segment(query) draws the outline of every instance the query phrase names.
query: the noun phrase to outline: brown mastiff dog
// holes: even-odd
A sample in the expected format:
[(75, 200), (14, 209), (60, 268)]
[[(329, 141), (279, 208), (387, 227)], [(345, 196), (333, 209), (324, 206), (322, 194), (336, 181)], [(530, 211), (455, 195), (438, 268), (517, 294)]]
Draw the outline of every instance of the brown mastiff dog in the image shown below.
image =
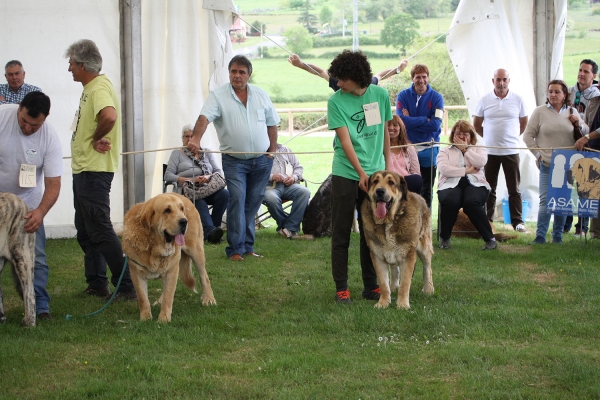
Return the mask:
[(162, 322), (170, 322), (178, 274), (187, 287), (196, 292), (196, 281), (193, 275), (191, 265), (193, 259), (202, 285), (202, 304), (206, 306), (216, 304), (205, 267), (205, 257), (203, 245), (203, 233), (199, 214), (190, 200), (180, 194), (166, 193), (157, 196), (143, 203), (137, 204), (129, 210), (124, 219), (123, 248), (129, 259), (131, 277), (136, 290), (140, 309), (140, 320), (152, 319), (148, 293), (147, 280), (162, 278), (163, 292), (158, 302), (162, 304), (158, 319)]
[[(368, 195), (362, 205), (361, 212), (365, 237), (368, 244), (380, 287), (380, 300), (374, 307), (381, 308), (388, 307), (391, 302), (390, 291), (398, 290), (397, 308), (409, 309), (409, 293), (417, 256), (421, 259), (423, 266), (423, 292), (430, 294), (434, 293), (431, 264), (433, 253), (430, 212), (423, 198), (408, 191), (405, 179), (393, 171), (377, 171), (370, 177)], [(391, 289), (388, 276), (388, 266), (391, 266)]]

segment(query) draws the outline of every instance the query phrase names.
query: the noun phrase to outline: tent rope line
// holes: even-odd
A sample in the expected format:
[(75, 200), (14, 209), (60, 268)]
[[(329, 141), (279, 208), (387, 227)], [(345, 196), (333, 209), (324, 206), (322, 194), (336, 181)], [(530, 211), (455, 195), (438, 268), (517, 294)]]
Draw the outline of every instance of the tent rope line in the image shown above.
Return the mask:
[[(249, 154), (264, 155), (287, 154), (325, 154), (334, 153), (334, 150), (320, 151), (290, 152), (261, 152), (239, 151), (231, 151), (203, 150), (201, 149), (197, 151), (204, 153), (227, 154)], [(570, 150), (575, 149), (572, 147), (551, 147), (547, 148), (537, 147), (532, 149), (525, 147), (484, 146), (476, 145), (472, 145), (468, 147), (504, 149), (511, 150), (562, 150)], [(182, 145), (177, 147), (165, 148), (160, 149), (125, 152), (120, 153), (121, 156), (159, 152), (173, 150), (179, 150), (184, 148)], [(451, 146), (454, 144), (448, 143), (444, 143), (429, 141), (430, 142), (425, 142), (395, 146), (391, 146), (390, 149), (398, 148), (413, 147), (426, 145)], [(597, 150), (585, 147), (583, 151), (596, 152), (600, 153), (600, 150)], [(70, 156), (64, 156), (63, 159), (68, 159), (73, 158)]]

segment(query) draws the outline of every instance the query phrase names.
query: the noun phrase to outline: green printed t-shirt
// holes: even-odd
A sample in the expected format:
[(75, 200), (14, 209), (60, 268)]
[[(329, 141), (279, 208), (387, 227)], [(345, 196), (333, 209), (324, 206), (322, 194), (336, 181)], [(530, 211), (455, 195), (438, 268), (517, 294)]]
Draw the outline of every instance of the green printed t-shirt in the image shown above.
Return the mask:
[[(72, 171), (74, 175), (83, 172), (114, 172), (118, 170), (118, 164), (121, 146), (121, 119), (119, 103), (114, 87), (108, 78), (104, 75), (99, 75), (85, 86), (80, 100), (76, 130), (73, 134), (71, 145), (72, 161)], [(92, 139), (98, 123), (98, 115), (103, 108), (111, 106), (117, 110), (117, 119), (112, 130), (105, 137), (111, 142), (111, 150), (103, 154), (93, 149), (92, 144)]]
[[(365, 93), (361, 97), (339, 90), (328, 99), (328, 127), (331, 131), (341, 127), (347, 127), (353, 147), (361, 166), (366, 174), (370, 175), (377, 171), (385, 169), (385, 159), (383, 154), (384, 146), (384, 125), (387, 121), (392, 119), (390, 100), (387, 91), (379, 86), (369, 85)], [(332, 170), (331, 174), (358, 181), (359, 176), (346, 156), (341, 144), (336, 135)], [(382, 123), (368, 126), (364, 116), (363, 105), (377, 103)]]

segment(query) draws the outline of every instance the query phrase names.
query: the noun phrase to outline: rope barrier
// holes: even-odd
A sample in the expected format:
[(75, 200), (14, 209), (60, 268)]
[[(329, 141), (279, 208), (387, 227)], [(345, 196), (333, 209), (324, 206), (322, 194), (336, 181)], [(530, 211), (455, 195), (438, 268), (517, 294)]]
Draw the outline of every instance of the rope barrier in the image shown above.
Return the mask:
[[(243, 154), (264, 155), (285, 154), (325, 154), (334, 153), (334, 150), (322, 151), (287, 152), (262, 152), (240, 151), (230, 151), (208, 150), (201, 149), (197, 151), (203, 153), (228, 154)], [(522, 147), (487, 146), (479, 145), (470, 145), (470, 147), (503, 149), (512, 150), (555, 150), (574, 150), (574, 147), (549, 147), (545, 148), (539, 147), (534, 148)], [(180, 146), (178, 147), (165, 148), (159, 149), (124, 152), (120, 153), (121, 156), (169, 151), (182, 149), (185, 146)], [(452, 143), (433, 142), (429, 141), (429, 142), (412, 143), (404, 145), (392, 146), (389, 148), (398, 148), (424, 146), (438, 145), (441, 146), (452, 146)], [(585, 147), (583, 151), (598, 152), (600, 153), (600, 150), (596, 150), (591, 148)], [(63, 159), (70, 159), (70, 156), (64, 156)], [(293, 137), (299, 136), (299, 134)]]

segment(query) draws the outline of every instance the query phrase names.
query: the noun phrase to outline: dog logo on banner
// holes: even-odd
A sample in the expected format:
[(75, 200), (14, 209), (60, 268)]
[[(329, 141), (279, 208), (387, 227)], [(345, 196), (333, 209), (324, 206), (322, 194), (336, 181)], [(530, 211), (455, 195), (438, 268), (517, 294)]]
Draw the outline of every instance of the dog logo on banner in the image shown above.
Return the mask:
[(547, 206), (549, 211), (557, 215), (577, 215), (581, 217), (590, 217), (597, 218), (600, 199), (600, 153), (592, 152), (579, 152), (571, 150), (553, 150), (552, 160), (550, 170), (547, 200)]

